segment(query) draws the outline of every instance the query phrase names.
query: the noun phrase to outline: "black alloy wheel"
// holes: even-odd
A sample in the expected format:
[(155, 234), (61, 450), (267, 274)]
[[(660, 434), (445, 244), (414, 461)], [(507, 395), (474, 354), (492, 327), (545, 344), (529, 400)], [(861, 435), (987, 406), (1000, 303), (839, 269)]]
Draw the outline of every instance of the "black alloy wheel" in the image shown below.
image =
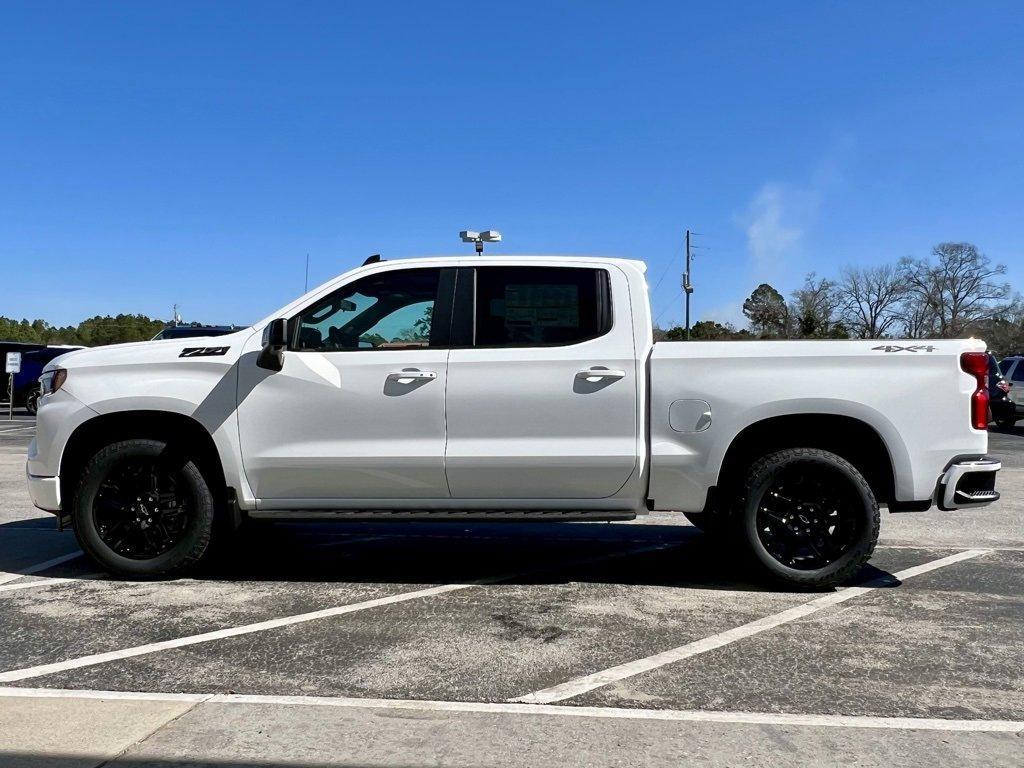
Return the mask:
[(156, 459), (121, 464), (113, 468), (100, 484), (93, 503), (93, 514), (99, 538), (115, 553), (124, 557), (139, 560), (148, 560), (165, 553), (183, 540), (194, 512), (190, 497), (180, 490), (172, 471)]
[(842, 474), (803, 464), (794, 464), (777, 473), (758, 504), (756, 520), (759, 539), (766, 549), (781, 565), (800, 570), (816, 570), (835, 562), (859, 539), (864, 522), (850, 498), (849, 481)]
[(796, 586), (818, 588), (833, 587), (852, 577), (870, 557), (878, 540), (880, 521), (879, 507), (871, 487), (859, 470), (840, 456), (821, 449), (795, 448), (776, 452), (754, 462), (748, 471), (742, 493), (734, 509), (734, 520), (741, 540), (756, 562), (774, 578)]
[(113, 443), (99, 450), (83, 469), (73, 500), (72, 518), (77, 539), (87, 555), (109, 572), (135, 578), (156, 578), (182, 574), (194, 569), (209, 551), (214, 528), (215, 514), (214, 498), (201, 470), (194, 461), (171, 450), (166, 442), (150, 439), (129, 439)]

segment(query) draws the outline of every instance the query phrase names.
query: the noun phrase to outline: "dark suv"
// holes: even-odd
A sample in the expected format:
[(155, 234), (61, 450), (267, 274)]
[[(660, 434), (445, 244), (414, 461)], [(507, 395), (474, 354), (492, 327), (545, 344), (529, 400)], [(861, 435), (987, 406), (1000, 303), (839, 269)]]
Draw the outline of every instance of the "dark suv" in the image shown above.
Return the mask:
[(22, 351), (21, 371), (14, 376), (14, 389), (13, 396), (15, 404), (23, 404), (30, 414), (35, 414), (37, 409), (37, 403), (40, 392), (39, 383), (39, 378), (46, 364), (60, 355), (82, 348), (75, 346), (52, 346)]

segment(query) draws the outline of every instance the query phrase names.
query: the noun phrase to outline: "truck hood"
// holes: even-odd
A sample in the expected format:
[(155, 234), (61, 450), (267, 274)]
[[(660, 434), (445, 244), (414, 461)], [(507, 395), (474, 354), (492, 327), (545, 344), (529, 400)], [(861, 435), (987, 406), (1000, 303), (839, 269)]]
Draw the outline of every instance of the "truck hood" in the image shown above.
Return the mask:
[(71, 351), (48, 362), (44, 368), (44, 372), (57, 368), (72, 370), (82, 368), (117, 367), (128, 365), (146, 365), (215, 358), (220, 362), (233, 363), (239, 356), (242, 345), (255, 331), (251, 328), (246, 328), (235, 333), (213, 337), (202, 337), (123, 343)]

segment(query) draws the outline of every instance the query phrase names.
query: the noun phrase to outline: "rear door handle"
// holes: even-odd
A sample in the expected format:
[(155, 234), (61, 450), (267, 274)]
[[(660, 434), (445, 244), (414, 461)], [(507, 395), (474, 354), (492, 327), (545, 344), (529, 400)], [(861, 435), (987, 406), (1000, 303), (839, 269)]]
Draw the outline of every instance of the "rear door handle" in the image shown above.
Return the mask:
[(618, 369), (595, 368), (591, 368), (586, 370), (578, 371), (576, 376), (587, 380), (588, 382), (595, 383), (603, 379), (620, 379), (626, 377), (626, 371)]
[(410, 384), (416, 381), (420, 381), (433, 380), (437, 378), (437, 373), (433, 371), (406, 370), (392, 372), (388, 375), (387, 379), (400, 384)]

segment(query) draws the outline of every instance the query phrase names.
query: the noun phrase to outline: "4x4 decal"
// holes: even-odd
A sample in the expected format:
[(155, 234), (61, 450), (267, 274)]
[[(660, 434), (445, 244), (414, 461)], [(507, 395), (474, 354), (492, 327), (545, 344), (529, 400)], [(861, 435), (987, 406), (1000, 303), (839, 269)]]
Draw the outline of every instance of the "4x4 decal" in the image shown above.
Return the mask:
[(178, 357), (224, 356), (231, 347), (225, 346), (219, 347), (197, 347), (185, 348)]
[(913, 345), (909, 346), (891, 345), (882, 345), (871, 348), (872, 350), (879, 351), (883, 351), (888, 353), (897, 352), (910, 352), (915, 353), (920, 351), (931, 352), (935, 351), (935, 347), (931, 345)]

